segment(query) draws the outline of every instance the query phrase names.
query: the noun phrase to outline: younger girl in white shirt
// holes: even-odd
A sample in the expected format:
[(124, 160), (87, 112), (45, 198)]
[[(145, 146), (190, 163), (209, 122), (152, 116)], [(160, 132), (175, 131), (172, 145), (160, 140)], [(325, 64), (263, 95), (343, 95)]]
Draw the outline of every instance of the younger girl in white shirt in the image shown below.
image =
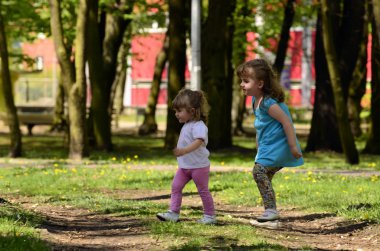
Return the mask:
[(214, 204), (213, 199), (208, 187), (210, 167), (210, 162), (208, 158), (209, 152), (206, 147), (208, 140), (208, 129), (206, 125), (207, 121), (209, 107), (205, 96), (202, 91), (194, 91), (187, 89), (182, 89), (178, 94), (173, 101), (173, 106), (176, 116), (180, 123), (184, 123), (180, 133), (177, 145), (173, 152), (177, 158), (178, 164), (178, 168), (172, 183), (171, 194), (170, 208), (168, 212), (156, 214), (159, 220), (166, 221), (178, 222), (182, 200), (182, 191), (185, 185), (191, 180), (193, 180), (201, 197), (204, 209), (204, 216), (198, 222), (204, 224), (212, 224), (216, 223)]

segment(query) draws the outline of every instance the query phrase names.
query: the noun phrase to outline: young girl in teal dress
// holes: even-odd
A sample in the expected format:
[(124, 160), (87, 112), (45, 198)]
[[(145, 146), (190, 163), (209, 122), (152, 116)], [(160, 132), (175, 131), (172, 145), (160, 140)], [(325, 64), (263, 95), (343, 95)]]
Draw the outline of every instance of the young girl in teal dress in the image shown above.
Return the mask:
[(237, 68), (237, 74), (241, 80), (240, 87), (246, 96), (252, 96), (252, 104), (255, 117), (254, 126), (256, 130), (256, 141), (257, 153), (255, 159), (255, 164), (253, 170), (253, 176), (262, 198), (265, 210), (262, 216), (257, 217), (257, 221), (261, 222), (277, 220), (279, 217), (277, 210), (275, 193), (272, 186), (272, 179), (275, 174), (284, 167), (293, 167), (303, 165), (304, 161), (302, 157), (300, 146), (297, 139), (288, 107), (284, 103), (284, 92), (277, 80), (273, 70), (267, 61), (262, 59), (255, 59), (244, 63)]

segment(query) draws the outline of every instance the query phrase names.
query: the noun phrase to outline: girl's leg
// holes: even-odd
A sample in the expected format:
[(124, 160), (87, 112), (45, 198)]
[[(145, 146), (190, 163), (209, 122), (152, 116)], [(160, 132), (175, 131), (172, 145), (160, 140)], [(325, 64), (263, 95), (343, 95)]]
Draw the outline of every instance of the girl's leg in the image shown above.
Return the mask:
[(202, 200), (205, 215), (214, 216), (215, 214), (214, 204), (213, 199), (208, 187), (210, 167), (207, 167), (203, 168), (191, 169), (192, 173), (192, 178), (198, 190), (198, 192)]
[(188, 170), (180, 168), (178, 168), (175, 176), (172, 183), (171, 192), (171, 196), (170, 209), (172, 212), (179, 213), (180, 211), (182, 200), (182, 191), (185, 185), (191, 180), (191, 176)]
[(267, 209), (271, 209), (276, 210), (276, 200), (275, 193), (273, 189), (271, 181), (275, 173), (279, 171), (282, 167), (265, 167), (257, 163), (256, 163), (253, 169), (253, 176), (263, 200), (264, 207), (267, 211)]

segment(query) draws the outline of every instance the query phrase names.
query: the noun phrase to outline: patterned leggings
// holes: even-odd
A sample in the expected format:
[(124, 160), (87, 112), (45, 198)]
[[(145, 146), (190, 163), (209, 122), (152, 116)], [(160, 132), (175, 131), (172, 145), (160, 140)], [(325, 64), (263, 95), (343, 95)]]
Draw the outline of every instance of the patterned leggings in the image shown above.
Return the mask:
[(252, 171), (253, 175), (253, 177), (256, 183), (262, 198), (265, 210), (266, 209), (272, 209), (276, 210), (276, 200), (275, 193), (272, 186), (272, 179), (275, 173), (282, 169), (282, 167), (265, 167), (260, 164), (256, 163)]

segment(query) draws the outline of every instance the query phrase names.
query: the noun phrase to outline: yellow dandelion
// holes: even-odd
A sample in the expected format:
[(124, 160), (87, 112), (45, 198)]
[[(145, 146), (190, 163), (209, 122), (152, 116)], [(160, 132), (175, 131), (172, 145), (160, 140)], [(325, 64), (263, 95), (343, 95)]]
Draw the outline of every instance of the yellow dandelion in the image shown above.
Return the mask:
[(77, 169), (75, 168), (71, 168), (71, 170), (73, 173), (77, 173)]
[(223, 166), (225, 165), (225, 162), (222, 161), (220, 164)]
[(284, 179), (287, 180), (291, 178), (289, 176), (285, 176)]
[(140, 157), (138, 155), (134, 155), (134, 159), (138, 159)]
[(368, 163), (368, 167), (376, 167), (376, 163), (374, 162), (370, 163)]
[(112, 160), (115, 161), (118, 159), (116, 157), (112, 157)]
[(371, 180), (372, 182), (376, 182), (378, 180), (378, 176), (374, 175), (372, 177), (371, 175)]

